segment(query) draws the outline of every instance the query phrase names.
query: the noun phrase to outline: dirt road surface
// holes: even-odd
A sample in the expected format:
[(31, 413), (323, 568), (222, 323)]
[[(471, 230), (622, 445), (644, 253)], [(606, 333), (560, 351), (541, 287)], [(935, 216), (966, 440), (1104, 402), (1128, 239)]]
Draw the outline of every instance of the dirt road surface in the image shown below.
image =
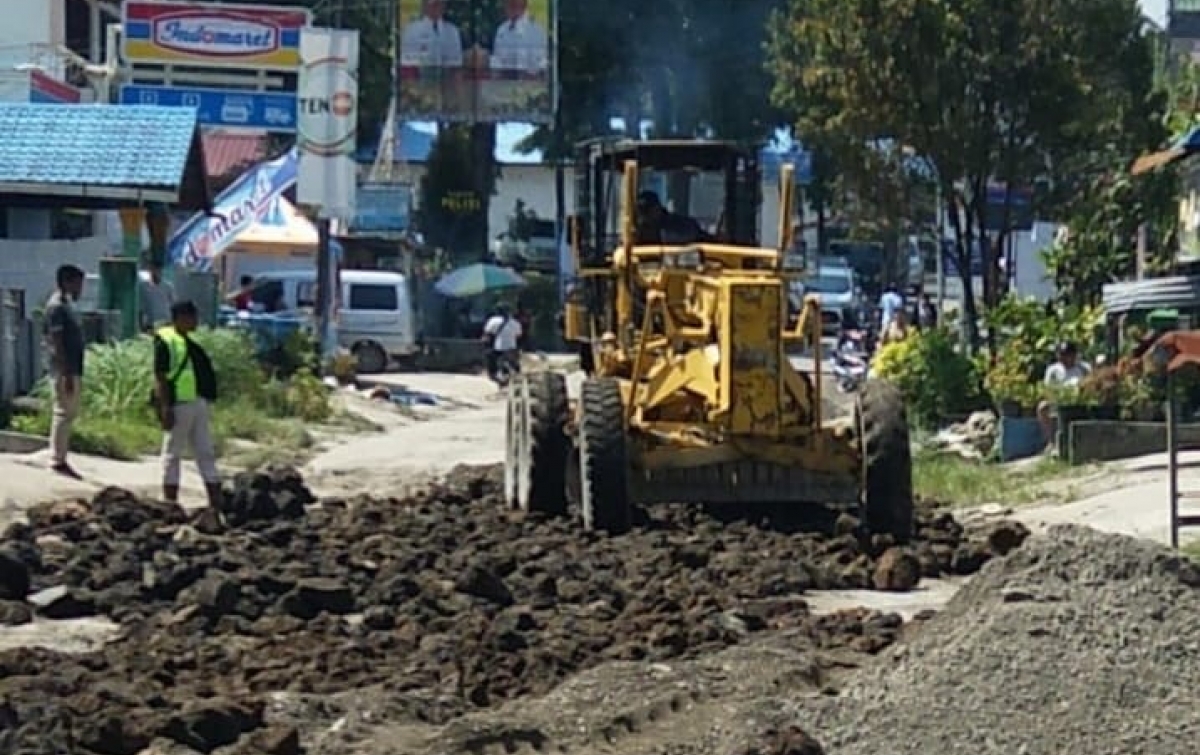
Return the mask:
[[(297, 477), (242, 476), (235, 483), (224, 526), (200, 515), (109, 492), (81, 505), (45, 502), (92, 498), (106, 484), (153, 496), (159, 465), (78, 458), (86, 483), (63, 480), (45, 471), (45, 456), (1, 457), (0, 625), (0, 675), (0, 751), (28, 754), (250, 755), (390, 755), (521, 753), (757, 754), (821, 753), (806, 730), (854, 754), (852, 716), (828, 712), (845, 680), (861, 698), (893, 644), (920, 635), (929, 612), (960, 602), (952, 614), (978, 618), (973, 601), (993, 611), (1001, 575), (971, 593), (972, 573), (1021, 543), (1020, 529), (999, 520), (1019, 519), (1038, 532), (1057, 522), (1085, 521), (1102, 530), (1165, 539), (1165, 485), (1160, 458), (1115, 465), (1104, 493), (1083, 501), (1003, 512), (925, 513), (918, 540), (906, 552), (860, 532), (851, 518), (805, 531), (795, 522), (730, 517), (673, 506), (651, 511), (635, 534), (615, 539), (580, 534), (573, 523), (520, 516), (502, 509), (495, 466), (503, 457), (504, 408), (502, 394), (482, 377), (408, 373), (379, 379), (407, 402), (358, 405), (383, 430), (328, 440)], [(201, 502), (199, 482), (190, 469), (184, 482), (185, 505)], [(1200, 467), (1187, 468), (1183, 485), (1200, 490)], [(1155, 551), (1133, 548), (1127, 559), (1160, 559)], [(33, 621), (18, 577), (27, 570)], [(947, 627), (947, 636), (968, 636), (968, 630)]]

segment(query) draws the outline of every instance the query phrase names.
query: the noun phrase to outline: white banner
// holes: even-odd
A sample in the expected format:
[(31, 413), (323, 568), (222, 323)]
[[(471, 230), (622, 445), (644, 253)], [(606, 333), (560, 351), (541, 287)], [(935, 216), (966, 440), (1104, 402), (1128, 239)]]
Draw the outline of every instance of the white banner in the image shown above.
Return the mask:
[(300, 46), (301, 63), (298, 79), (298, 135), (299, 163), (297, 197), (298, 203), (317, 207), (321, 217), (349, 219), (355, 215), (357, 167), (354, 158), (357, 138), (359, 38), (358, 30), (306, 28), (301, 31)]

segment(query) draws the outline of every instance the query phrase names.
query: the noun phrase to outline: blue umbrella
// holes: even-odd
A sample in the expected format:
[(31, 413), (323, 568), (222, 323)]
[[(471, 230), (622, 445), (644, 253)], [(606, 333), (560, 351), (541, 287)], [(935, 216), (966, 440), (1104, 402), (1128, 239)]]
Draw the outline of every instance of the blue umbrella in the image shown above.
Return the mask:
[(467, 266), (454, 271), (441, 278), (434, 286), (439, 293), (450, 298), (466, 298), (498, 290), (523, 287), (528, 283), (522, 276), (509, 269), (481, 263)]

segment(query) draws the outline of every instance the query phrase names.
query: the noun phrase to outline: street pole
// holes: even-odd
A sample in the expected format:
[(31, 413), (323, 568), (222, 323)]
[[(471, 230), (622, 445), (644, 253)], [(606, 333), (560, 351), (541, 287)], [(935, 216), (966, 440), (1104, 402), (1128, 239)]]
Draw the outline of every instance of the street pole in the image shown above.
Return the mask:
[(936, 219), (935, 257), (936, 263), (936, 281), (937, 289), (936, 308), (939, 318), (945, 310), (946, 287), (945, 272), (945, 253), (943, 242), (945, 235), (945, 205), (939, 182), (936, 191), (936, 200), (937, 204)]
[[(332, 251), (332, 234), (331, 223), (325, 208), (318, 208), (317, 289), (317, 327), (318, 347), (321, 358), (320, 371), (322, 375), (327, 375), (332, 368), (332, 360), (336, 354), (336, 339), (333, 332), (333, 324), (337, 297), (336, 292), (337, 280)], [(334, 28), (341, 28), (344, 3), (339, 0), (334, 14)]]

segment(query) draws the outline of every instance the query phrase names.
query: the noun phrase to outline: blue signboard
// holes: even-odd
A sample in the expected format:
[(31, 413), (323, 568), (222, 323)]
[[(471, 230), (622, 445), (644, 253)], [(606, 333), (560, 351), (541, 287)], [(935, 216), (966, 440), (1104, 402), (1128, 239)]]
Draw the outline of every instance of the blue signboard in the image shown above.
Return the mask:
[(199, 122), (204, 125), (252, 128), (278, 132), (295, 132), (297, 120), (297, 102), (294, 94), (275, 92), (258, 92), (179, 87), (135, 85), (122, 85), (120, 91), (120, 104), (141, 104), (197, 108)]
[(397, 184), (363, 184), (358, 187), (356, 197), (356, 212), (350, 227), (352, 232), (361, 233), (398, 233), (408, 230), (410, 210), (412, 202), (412, 191), (410, 186)]

